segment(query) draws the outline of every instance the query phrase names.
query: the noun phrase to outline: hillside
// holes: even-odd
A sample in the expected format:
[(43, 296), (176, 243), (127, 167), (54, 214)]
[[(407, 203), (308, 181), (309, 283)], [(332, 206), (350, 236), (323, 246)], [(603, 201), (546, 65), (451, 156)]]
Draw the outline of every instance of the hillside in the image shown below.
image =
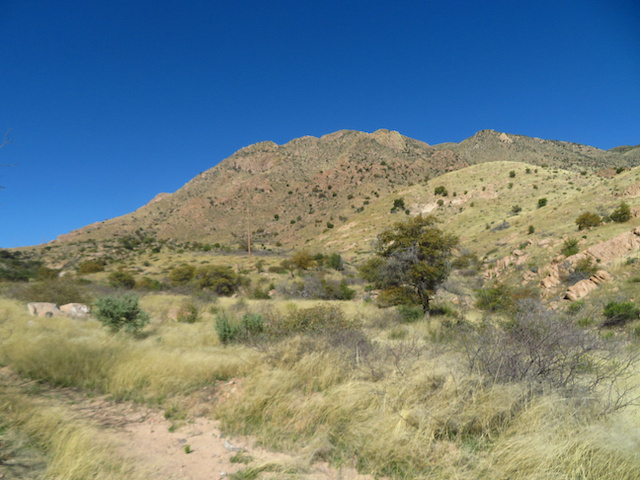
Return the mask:
[(391, 131), (380, 130), (370, 134), (343, 130), (319, 138), (303, 137), (280, 146), (272, 142), (263, 142), (243, 148), (216, 166), (200, 174), (174, 193), (160, 194), (147, 204), (131, 214), (91, 225), (62, 236), (54, 244), (110, 239), (134, 235), (178, 242), (198, 242), (234, 245), (251, 231), (254, 244), (267, 248), (279, 245), (298, 247), (313, 240), (328, 228), (348, 226), (354, 217), (370, 209), (376, 201), (403, 189), (469, 166), (498, 161), (512, 161), (579, 172), (596, 172), (640, 163), (637, 147), (624, 147), (607, 151), (572, 143), (544, 140), (484, 130), (458, 144), (450, 143), (432, 146)]

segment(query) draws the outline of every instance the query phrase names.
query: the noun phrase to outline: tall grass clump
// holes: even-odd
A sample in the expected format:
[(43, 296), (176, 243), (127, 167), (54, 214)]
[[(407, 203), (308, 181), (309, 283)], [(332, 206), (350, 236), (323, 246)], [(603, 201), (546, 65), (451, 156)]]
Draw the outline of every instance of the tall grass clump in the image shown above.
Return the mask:
[(44, 478), (55, 480), (139, 480), (145, 478), (141, 472), (136, 472), (131, 463), (118, 456), (116, 447), (99, 434), (95, 429), (76, 420), (63, 408), (50, 405), (45, 402), (36, 400), (4, 385), (0, 394), (0, 412), (10, 428), (25, 434), (37, 448), (45, 453), (47, 462)]

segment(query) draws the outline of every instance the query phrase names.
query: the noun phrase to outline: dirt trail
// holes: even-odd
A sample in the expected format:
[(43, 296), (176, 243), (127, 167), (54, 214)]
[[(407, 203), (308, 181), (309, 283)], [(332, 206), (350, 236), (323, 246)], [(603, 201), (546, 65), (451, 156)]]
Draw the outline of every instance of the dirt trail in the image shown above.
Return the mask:
[[(72, 411), (78, 418), (96, 426), (112, 440), (123, 457), (132, 459), (140, 472), (148, 474), (149, 478), (160, 480), (208, 480), (229, 477), (239, 471), (254, 468), (260, 473), (242, 478), (271, 479), (348, 480), (374, 480), (371, 475), (360, 475), (353, 469), (335, 469), (321, 462), (310, 465), (301, 457), (268, 451), (255, 445), (252, 439), (245, 437), (225, 437), (217, 422), (207, 416), (197, 415), (175, 424), (167, 418), (162, 410), (127, 402), (116, 403), (105, 397), (90, 397), (73, 389), (51, 389), (42, 392), (42, 396)], [(233, 382), (229, 382), (216, 392), (225, 396), (224, 390), (234, 389)], [(198, 406), (191, 405), (190, 411), (198, 411)], [(206, 406), (200, 405), (201, 411), (206, 410)]]

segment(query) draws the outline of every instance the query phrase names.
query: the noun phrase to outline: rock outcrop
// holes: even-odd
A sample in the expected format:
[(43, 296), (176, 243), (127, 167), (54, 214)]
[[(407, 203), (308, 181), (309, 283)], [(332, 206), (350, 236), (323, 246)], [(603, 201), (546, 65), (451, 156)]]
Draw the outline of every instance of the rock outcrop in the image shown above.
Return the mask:
[(578, 282), (572, 286), (568, 288), (564, 298), (573, 301), (579, 300), (598, 287), (602, 283), (611, 280), (611, 275), (605, 271), (600, 270), (589, 278)]

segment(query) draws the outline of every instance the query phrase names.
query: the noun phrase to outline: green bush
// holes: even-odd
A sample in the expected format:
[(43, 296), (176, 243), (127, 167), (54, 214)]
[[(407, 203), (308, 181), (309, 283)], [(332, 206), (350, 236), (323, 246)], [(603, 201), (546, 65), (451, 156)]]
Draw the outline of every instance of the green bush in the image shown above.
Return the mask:
[(629, 205), (622, 201), (619, 206), (610, 214), (610, 218), (614, 221), (619, 223), (623, 223), (629, 221), (631, 217), (631, 210)]
[(397, 307), (397, 310), (403, 322), (412, 323), (419, 320), (424, 317), (424, 311), (422, 306), (418, 305), (402, 304)]
[(120, 288), (131, 289), (135, 287), (136, 283), (134, 276), (130, 273), (122, 270), (118, 270), (113, 272), (109, 274), (108, 279), (109, 285), (115, 288)]
[(197, 322), (198, 318), (198, 309), (192, 301), (184, 301), (178, 310), (177, 317), (177, 322), (192, 324)]
[(582, 230), (588, 228), (595, 227), (599, 226), (602, 220), (599, 215), (591, 212), (585, 212), (576, 218), (575, 222), (578, 226), (578, 230)]
[(95, 316), (104, 326), (108, 327), (111, 331), (116, 332), (123, 329), (128, 332), (135, 333), (139, 332), (149, 321), (149, 315), (140, 309), (137, 296), (129, 295), (124, 295), (119, 297), (108, 296), (99, 298), (95, 303)]
[(640, 315), (640, 309), (632, 302), (609, 302), (604, 308), (603, 313), (606, 319), (602, 326), (608, 326), (621, 325), (637, 319)]
[(578, 246), (579, 240), (575, 238), (567, 238), (563, 243), (563, 248), (561, 252), (565, 257), (568, 257), (576, 254), (580, 251)]
[(515, 170), (511, 170), (509, 173), (509, 177), (512, 178), (513, 178), (517, 175), (516, 174)]
[(88, 260), (80, 263), (78, 267), (78, 274), (86, 274), (104, 271), (105, 265), (104, 260), (92, 259), (94, 260)]
[(217, 315), (216, 314), (215, 329), (221, 343), (226, 344), (236, 341), (241, 331), (241, 327), (236, 323), (234, 323), (226, 312), (222, 312)]
[(241, 324), (241, 328), (244, 334), (250, 336), (255, 336), (260, 334), (264, 332), (265, 326), (265, 321), (262, 315), (255, 313), (246, 313), (242, 315)]
[(547, 205), (547, 199), (545, 198), (540, 198), (539, 200), (538, 198), (538, 203), (537, 207), (540, 208), (541, 208)]
[(535, 233), (535, 227), (532, 225), (531, 224), (528, 228), (528, 234), (532, 234)]
[(228, 296), (236, 292), (242, 283), (241, 277), (228, 267), (212, 265), (207, 265), (197, 268), (194, 274), (193, 283), (197, 288), (204, 290), (209, 290), (213, 291), (219, 295)]
[(169, 276), (171, 283), (175, 285), (184, 285), (188, 283), (193, 279), (195, 272), (195, 267), (187, 264), (183, 264), (178, 266), (174, 267)]
[(334, 253), (329, 256), (327, 263), (327, 266), (335, 270), (340, 271), (344, 270), (344, 266), (342, 256), (338, 253)]
[(158, 280), (147, 277), (143, 277), (136, 282), (135, 288), (141, 290), (158, 291), (163, 289), (163, 286)]
[(498, 283), (491, 287), (478, 289), (475, 294), (476, 298), (476, 307), (482, 310), (490, 312), (510, 311), (514, 306), (514, 301), (512, 292), (506, 285)]
[(434, 194), (436, 195), (447, 196), (448, 194), (448, 193), (447, 189), (443, 186), (439, 186), (434, 189)]
[(334, 333), (342, 331), (355, 329), (359, 326), (354, 322), (347, 319), (341, 309), (335, 306), (317, 306), (315, 307), (300, 309), (295, 309), (277, 323), (276, 328), (279, 334), (296, 333), (316, 334), (325, 333)]

